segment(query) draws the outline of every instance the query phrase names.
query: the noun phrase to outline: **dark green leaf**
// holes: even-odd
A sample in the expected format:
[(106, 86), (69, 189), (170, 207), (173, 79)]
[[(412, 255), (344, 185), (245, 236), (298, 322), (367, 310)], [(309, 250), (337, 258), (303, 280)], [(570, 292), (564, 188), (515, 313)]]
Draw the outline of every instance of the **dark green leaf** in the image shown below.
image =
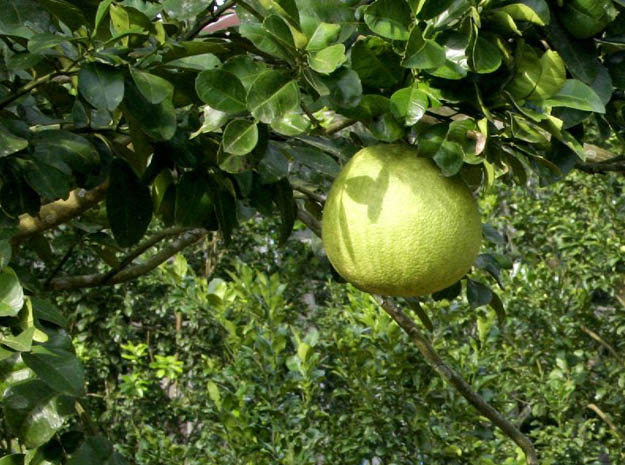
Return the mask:
[(497, 293), (492, 292), (492, 298), (488, 305), (495, 310), (497, 316), (499, 328), (504, 328), (506, 318), (506, 314), (505, 309), (503, 303)]
[(266, 184), (274, 183), (287, 176), (288, 171), (288, 161), (286, 157), (282, 152), (280, 148), (276, 143), (270, 142), (267, 147), (263, 156), (258, 165), (258, 169), (262, 182)]
[(125, 88), (124, 83), (123, 73), (112, 67), (99, 63), (87, 63), (81, 67), (78, 77), (78, 87), (81, 94), (90, 104), (96, 108), (111, 111), (115, 110), (123, 100)]
[(298, 162), (314, 170), (322, 173), (334, 178), (339, 172), (340, 168), (337, 162), (330, 156), (316, 149), (305, 147), (293, 146), (286, 149), (287, 153), (291, 156)]
[(34, 312), (34, 314), (37, 319), (52, 323), (63, 328), (68, 324), (67, 320), (57, 307), (49, 301), (35, 296), (30, 297)]
[(308, 55), (308, 62), (310, 67), (317, 72), (324, 74), (328, 74), (333, 72), (347, 60), (345, 53), (345, 46), (342, 44), (337, 44), (328, 47), (317, 52), (313, 52)]
[(470, 305), (472, 309), (478, 308), (478, 307), (489, 304), (492, 300), (493, 296), (493, 293), (489, 287), (479, 282), (467, 278), (467, 297)]
[(459, 143), (447, 140), (444, 140), (437, 151), (433, 158), (444, 176), (452, 176), (458, 173), (463, 164), (463, 151), (462, 147)]
[(287, 240), (289, 238), (297, 217), (297, 206), (293, 197), (293, 190), (290, 184), (286, 178), (283, 178), (274, 185), (275, 196), (274, 200), (277, 205), (280, 212), (281, 221), (280, 230), (279, 245), (283, 245)]
[(367, 126), (373, 136), (377, 139), (384, 142), (393, 142), (403, 137), (404, 133), (403, 127), (398, 123), (390, 112), (386, 112), (373, 118), (371, 122)]
[(266, 17), (263, 22), (263, 28), (268, 32), (275, 42), (279, 44), (287, 51), (294, 51), (295, 45), (291, 32), (287, 23), (278, 15), (273, 14)]
[(25, 183), (19, 182), (12, 182), (10, 181), (3, 184), (0, 190), (0, 197), (3, 209), (9, 214), (15, 216), (19, 215), (23, 213), (35, 214), (39, 211), (40, 205), (40, 199), (37, 193)]
[(35, 334), (36, 328), (34, 327), (30, 327), (23, 330), (22, 332), (15, 336), (11, 335), (4, 336), (0, 336), (0, 343), (13, 350), (19, 352), (28, 352), (32, 349), (33, 338)]
[(558, 93), (546, 101), (547, 104), (553, 106), (560, 106), (599, 113), (605, 113), (605, 107), (601, 99), (592, 88), (580, 81), (575, 79), (569, 79), (564, 84)]
[(550, 21), (550, 12), (549, 7), (545, 0), (521, 0), (520, 2), (507, 5), (501, 8), (501, 10), (509, 14), (514, 20), (527, 21), (542, 26), (548, 25)]
[(200, 73), (197, 77), (195, 85), (197, 93), (201, 100), (210, 105), (212, 108), (232, 114), (246, 110), (246, 91), (241, 82), (234, 74), (221, 70), (207, 70)]
[(86, 438), (80, 447), (71, 457), (67, 462), (67, 465), (127, 465), (128, 463), (119, 453), (115, 452), (111, 443), (104, 436), (91, 436)]
[(417, 15), (419, 19), (424, 20), (431, 19), (445, 11), (455, 0), (425, 0), (422, 6)]
[(106, 202), (107, 217), (114, 236), (118, 244), (122, 247), (128, 247), (138, 242), (143, 236), (152, 218), (152, 200), (149, 188), (142, 183), (126, 162), (120, 159), (114, 159), (112, 163), (109, 177), (110, 181)]
[(432, 298), (437, 301), (445, 299), (450, 301), (456, 298), (461, 293), (462, 287), (461, 281), (460, 280), (447, 288), (432, 294)]
[(206, 178), (206, 175), (197, 170), (183, 175), (176, 187), (175, 216), (176, 223), (182, 226), (196, 226), (203, 227), (210, 221), (213, 211), (213, 205), (210, 185)]
[(502, 62), (502, 56), (496, 45), (489, 41), (479, 36), (473, 50), (473, 65), (475, 72), (484, 74), (496, 71), (500, 66)]
[(171, 139), (176, 132), (176, 112), (171, 99), (167, 98), (158, 104), (150, 104), (136, 86), (132, 82), (127, 81), (125, 87), (125, 92), (124, 105), (129, 115), (141, 129), (146, 134), (153, 139), (159, 141), (165, 141)]
[(219, 225), (219, 229), (226, 244), (229, 244), (231, 240), (231, 234), (237, 224), (237, 214), (236, 201), (229, 193), (222, 189), (215, 189), (214, 198), (215, 211)]
[(390, 103), (390, 108), (393, 114), (398, 120), (403, 121), (406, 126), (411, 126), (417, 123), (423, 116), (428, 107), (428, 98), (426, 94), (415, 86), (410, 86), (397, 91), (391, 96)]
[(167, 80), (155, 75), (131, 67), (130, 69), (131, 75), (138, 89), (148, 102), (152, 104), (160, 104), (163, 100), (172, 98), (174, 91), (173, 85)]
[(20, 164), (24, 172), (24, 179), (33, 189), (43, 197), (52, 200), (67, 197), (71, 189), (70, 178), (63, 172), (54, 167), (44, 163), (37, 163), (29, 160)]
[(14, 134), (7, 128), (4, 125), (0, 124), (0, 158), (5, 157), (12, 154), (20, 151), (26, 148), (29, 144), (27, 140), (20, 137)]
[(319, 51), (335, 43), (339, 38), (339, 34), (342, 27), (338, 24), (322, 23), (317, 24), (318, 25), (308, 42), (306, 49), (309, 51)]
[(60, 171), (70, 174), (73, 171), (85, 174), (90, 172), (97, 166), (100, 161), (100, 157), (94, 145), (87, 139), (79, 135), (63, 130), (48, 130), (37, 132), (32, 141), (34, 148), (33, 158), (37, 161), (54, 167)]
[(357, 72), (361, 80), (365, 85), (378, 88), (386, 88), (394, 86), (402, 79), (404, 72), (400, 65), (400, 61), (399, 56), (395, 53), (387, 42), (378, 37), (371, 36), (365, 39), (358, 40), (351, 49), (351, 66), (353, 70)]
[(406, 47), (403, 59), (401, 65), (408, 68), (415, 68), (422, 69), (437, 68), (443, 66), (446, 60), (445, 50), (438, 44), (432, 40), (428, 40), (424, 39), (421, 31), (417, 25), (411, 31)]
[(0, 272), (0, 316), (14, 316), (18, 314), (24, 303), (24, 295), (22, 287), (16, 274), (11, 268), (5, 267)]
[(281, 42), (277, 42), (273, 35), (260, 24), (251, 22), (244, 22), (239, 27), (239, 33), (250, 41), (260, 50), (268, 54), (284, 60), (289, 60), (291, 55), (285, 48)]
[(235, 75), (241, 82), (244, 88), (248, 91), (254, 81), (260, 74), (268, 69), (266, 64), (264, 62), (254, 59), (248, 55), (237, 55), (225, 61), (221, 69)]
[(405, 0), (377, 0), (365, 9), (364, 20), (371, 30), (383, 37), (395, 40), (407, 40), (409, 35), (409, 31), (411, 12), (409, 7)]
[(27, 39), (31, 37), (34, 31), (41, 32), (46, 31), (50, 23), (50, 18), (48, 13), (42, 9), (38, 2), (31, 0), (0, 0), (0, 11), (3, 13), (0, 16), (0, 34), (25, 38)]
[(237, 156), (244, 155), (252, 151), (258, 142), (258, 128), (255, 122), (241, 119), (237, 119), (230, 122), (224, 130), (222, 141), (224, 151)]
[(361, 81), (358, 74), (352, 69), (343, 67), (324, 80), (330, 93), (330, 97), (333, 103), (337, 105), (351, 108), (356, 107), (359, 103), (363, 92)]
[(0, 270), (7, 266), (11, 260), (12, 254), (12, 249), (11, 245), (9, 241), (1, 238), (0, 243)]
[(29, 40), (27, 46), (28, 51), (33, 54), (46, 54), (47, 49), (53, 48), (70, 40), (71, 38), (55, 34), (47, 33), (40, 33), (32, 36)]
[(24, 458), (25, 458), (24, 454), (12, 454), (2, 457), (0, 460), (0, 465), (24, 465)]
[(40, 380), (34, 379), (9, 386), (5, 392), (3, 398), (4, 416), (11, 431), (29, 448), (35, 448), (47, 442), (63, 427), (64, 417), (73, 412), (73, 406), (65, 397), (61, 396)]
[(266, 71), (259, 76), (254, 82), (247, 96), (247, 106), (252, 115), (264, 123), (270, 123), (277, 119), (283, 117), (286, 113), (299, 107), (300, 99), (300, 93), (296, 81), (290, 79), (286, 74), (276, 71)]
[(71, 3), (65, 0), (39, 0), (46, 10), (68, 26), (73, 30), (75, 30), (86, 24), (87, 20), (82, 11)]
[(501, 289), (505, 288), (501, 279), (500, 268), (499, 263), (493, 255), (489, 254), (480, 254), (477, 258), (474, 264), (475, 267), (482, 269), (488, 272), (491, 276), (497, 280), (497, 282)]
[(33, 346), (31, 352), (22, 354), (23, 361), (38, 375), (40, 379), (57, 392), (77, 397), (84, 395), (85, 376), (83, 366), (74, 353), (70, 338), (66, 335), (58, 336), (66, 339), (62, 345), (59, 341), (52, 341), (39, 345)]

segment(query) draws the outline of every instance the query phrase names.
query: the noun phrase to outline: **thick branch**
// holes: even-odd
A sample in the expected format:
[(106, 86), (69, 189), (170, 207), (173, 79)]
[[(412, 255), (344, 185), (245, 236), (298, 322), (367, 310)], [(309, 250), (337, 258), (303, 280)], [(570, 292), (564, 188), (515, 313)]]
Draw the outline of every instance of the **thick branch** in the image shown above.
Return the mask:
[(102, 279), (99, 285), (107, 284), (109, 280), (126, 268), (138, 257), (162, 240), (168, 237), (177, 236), (190, 229), (191, 228), (177, 227), (171, 227), (162, 230), (154, 234), (140, 244), (121, 260), (120, 264), (103, 275), (102, 274)]
[[(56, 290), (71, 290), (83, 288), (95, 287), (101, 285), (112, 285), (121, 283), (132, 280), (149, 272), (174, 255), (188, 246), (196, 242), (207, 234), (206, 230), (200, 228), (187, 231), (169, 245), (142, 263), (127, 268), (117, 273), (108, 280), (108, 273), (66, 277), (61, 277), (53, 279), (50, 284), (51, 289)], [(103, 279), (107, 279), (105, 283)]]
[[(520, 447), (525, 454), (528, 465), (538, 465), (538, 458), (532, 442), (511, 423), (481, 397), (472, 388), (464, 379), (445, 363), (413, 320), (412, 320), (396, 307), (394, 303), (388, 298), (376, 297), (384, 309), (409, 336), (426, 360), (439, 375), (448, 382), (472, 405), (498, 427)], [(321, 224), (307, 212), (298, 209), (298, 218), (308, 226), (313, 232), (319, 236), (321, 231)]]
[(68, 199), (64, 200), (58, 200), (42, 206), (37, 216), (33, 216), (26, 214), (21, 215), (19, 219), (18, 232), (13, 236), (12, 241), (15, 245), (26, 238), (57, 226), (66, 222), (80, 215), (97, 204), (104, 199), (108, 186), (108, 180), (93, 189), (88, 191), (84, 189), (76, 189), (70, 193)]
[(378, 297), (377, 299), (383, 308), (410, 337), (412, 341), (433, 369), (444, 379), (449, 383), (472, 405), (498, 427), (520, 447), (525, 454), (528, 465), (538, 465), (538, 459), (532, 442), (494, 408), (475, 392), (467, 382), (442, 360), (429, 341), (416, 324), (387, 298)]

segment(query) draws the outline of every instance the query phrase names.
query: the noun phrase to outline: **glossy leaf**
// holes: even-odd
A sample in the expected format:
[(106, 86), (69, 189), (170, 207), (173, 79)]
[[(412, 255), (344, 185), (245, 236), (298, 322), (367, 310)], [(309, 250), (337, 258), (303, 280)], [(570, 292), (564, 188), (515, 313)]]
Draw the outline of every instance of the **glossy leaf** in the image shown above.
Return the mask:
[(373, 36), (368, 38), (357, 41), (351, 49), (351, 66), (353, 70), (357, 72), (362, 83), (367, 86), (378, 88), (387, 88), (396, 85), (402, 78), (404, 74), (404, 70), (400, 67), (398, 55), (392, 49), (389, 43), (378, 37)]
[(494, 72), (501, 66), (502, 60), (502, 56), (497, 46), (482, 37), (478, 37), (473, 52), (473, 64), (475, 72), (483, 74)]
[(0, 158), (8, 156), (20, 151), (24, 149), (29, 146), (28, 140), (17, 136), (10, 131), (4, 125), (0, 124)]
[(67, 462), (67, 465), (127, 465), (128, 463), (121, 455), (114, 450), (112, 445), (104, 436), (88, 436), (80, 447), (71, 457)]
[(176, 131), (176, 111), (170, 98), (166, 98), (158, 104), (151, 104), (133, 83), (127, 81), (125, 93), (124, 104), (128, 114), (147, 136), (157, 141), (163, 141), (171, 139), (174, 135)]
[(340, 168), (337, 162), (329, 155), (313, 148), (294, 146), (289, 148), (285, 151), (298, 162), (314, 170), (327, 175), (333, 178), (338, 174)]
[(490, 303), (493, 297), (493, 293), (489, 287), (479, 282), (467, 278), (467, 298), (472, 309), (474, 309), (486, 305)]
[(11, 268), (5, 267), (0, 272), (0, 316), (14, 316), (18, 314), (24, 303), (24, 294), (23, 289), (16, 274)]
[(345, 53), (345, 47), (342, 43), (334, 45), (308, 55), (308, 62), (310, 67), (317, 72), (324, 74), (328, 74), (333, 72), (347, 60)]
[(169, 81), (153, 74), (130, 67), (130, 72), (135, 84), (141, 93), (150, 104), (158, 104), (167, 99), (171, 99), (174, 92), (174, 87)]
[(270, 123), (279, 118), (283, 117), (286, 113), (299, 107), (300, 92), (297, 83), (281, 72), (275, 71), (266, 71), (259, 76), (254, 82), (247, 96), (247, 107), (254, 117), (265, 123)]
[(216, 109), (230, 114), (240, 112), (246, 110), (246, 91), (242, 84), (236, 76), (226, 71), (220, 70), (206, 70), (198, 75), (195, 83), (196, 91), (201, 100)]
[(407, 40), (409, 35), (409, 29), (411, 13), (408, 4), (403, 0), (377, 0), (365, 9), (364, 20), (368, 27), (373, 31), (383, 37), (394, 40)]
[(4, 416), (11, 431), (29, 448), (35, 448), (45, 443), (50, 439), (63, 427), (64, 417), (73, 412), (73, 404), (50, 388), (42, 381), (34, 379), (11, 385), (4, 393), (3, 402)]
[(417, 68), (421, 69), (436, 68), (443, 66), (446, 60), (445, 50), (434, 41), (424, 39), (422, 32), (417, 25), (411, 30), (401, 65), (408, 68)]
[(305, 115), (296, 111), (292, 111), (285, 114), (282, 118), (275, 120), (271, 123), (271, 128), (278, 133), (287, 136), (294, 136), (302, 134), (310, 128), (311, 122)]
[(85, 376), (83, 367), (73, 350), (71, 339), (65, 334), (59, 333), (42, 345), (34, 345), (30, 353), (24, 353), (22, 357), (27, 366), (31, 368), (46, 384), (57, 392), (77, 397), (84, 395)]
[(238, 119), (232, 121), (225, 127), (222, 140), (223, 147), (225, 152), (235, 155), (244, 155), (252, 151), (258, 142), (258, 127), (253, 121)]
[(321, 22), (317, 27), (308, 42), (306, 48), (309, 51), (318, 51), (333, 45), (339, 38), (339, 34), (342, 27), (338, 24), (332, 24)]
[(190, 226), (203, 227), (210, 221), (213, 210), (213, 205), (210, 186), (204, 176), (199, 172), (190, 172), (184, 174), (176, 187), (175, 210), (175, 222), (182, 226)]
[(78, 77), (78, 87), (81, 94), (91, 105), (98, 109), (104, 109), (110, 111), (115, 110), (123, 100), (125, 88), (123, 74), (115, 68), (99, 63), (87, 63), (81, 67)]
[(548, 4), (545, 0), (523, 0), (519, 2), (506, 5), (500, 9), (510, 15), (513, 19), (517, 20), (530, 22), (542, 26), (549, 24), (550, 20), (550, 12)]
[(411, 86), (398, 90), (391, 96), (390, 103), (390, 108), (393, 114), (398, 120), (403, 121), (406, 126), (411, 126), (417, 123), (423, 116), (428, 107), (428, 98), (426, 94), (415, 86)]
[(152, 200), (149, 188), (142, 183), (126, 162), (120, 159), (115, 159), (112, 163), (110, 173), (110, 182), (106, 200), (107, 217), (116, 241), (122, 247), (128, 247), (138, 242), (143, 236), (152, 218)]
[(569, 79), (564, 84), (558, 93), (545, 102), (552, 106), (560, 106), (599, 113), (605, 113), (605, 107), (599, 96), (588, 86), (579, 80)]

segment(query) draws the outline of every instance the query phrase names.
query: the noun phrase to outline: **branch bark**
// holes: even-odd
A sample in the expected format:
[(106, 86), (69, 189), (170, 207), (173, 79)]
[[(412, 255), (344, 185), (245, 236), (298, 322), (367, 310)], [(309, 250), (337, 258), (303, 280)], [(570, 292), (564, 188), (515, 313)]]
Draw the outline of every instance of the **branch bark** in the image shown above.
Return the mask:
[(58, 200), (42, 206), (37, 216), (32, 216), (25, 213), (19, 217), (18, 231), (11, 240), (13, 245), (17, 245), (26, 238), (57, 226), (66, 222), (80, 215), (87, 210), (93, 207), (104, 199), (108, 186), (108, 180), (91, 190), (76, 189), (71, 192), (66, 200)]
[(607, 414), (600, 409), (597, 405), (593, 403), (588, 403), (587, 407), (598, 415), (610, 428), (616, 435), (620, 439), (625, 441), (625, 433), (620, 430), (611, 420)]
[(113, 285), (132, 280), (151, 271), (166, 260), (185, 248), (199, 240), (207, 234), (206, 230), (200, 228), (186, 231), (169, 245), (165, 247), (142, 263), (126, 268), (109, 277), (109, 272), (106, 273), (54, 278), (50, 283), (50, 288), (57, 291), (64, 290), (71, 290), (94, 287), (102, 285)]

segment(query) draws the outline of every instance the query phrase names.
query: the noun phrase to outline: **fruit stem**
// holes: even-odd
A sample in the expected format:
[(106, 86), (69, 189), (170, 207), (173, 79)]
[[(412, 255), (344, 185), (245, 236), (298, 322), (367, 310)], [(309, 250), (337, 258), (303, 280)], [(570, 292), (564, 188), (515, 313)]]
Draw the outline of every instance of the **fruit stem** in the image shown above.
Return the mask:
[(444, 361), (435, 350), (428, 339), (421, 331), (417, 324), (400, 309), (395, 304), (390, 298), (375, 296), (376, 300), (382, 307), (410, 337), (412, 341), (430, 365), (438, 374), (455, 388), (465, 399), (516, 443), (523, 450), (528, 465), (538, 465), (538, 458), (534, 447), (529, 438), (525, 435), (477, 393), (472, 388), (465, 380), (448, 365)]

